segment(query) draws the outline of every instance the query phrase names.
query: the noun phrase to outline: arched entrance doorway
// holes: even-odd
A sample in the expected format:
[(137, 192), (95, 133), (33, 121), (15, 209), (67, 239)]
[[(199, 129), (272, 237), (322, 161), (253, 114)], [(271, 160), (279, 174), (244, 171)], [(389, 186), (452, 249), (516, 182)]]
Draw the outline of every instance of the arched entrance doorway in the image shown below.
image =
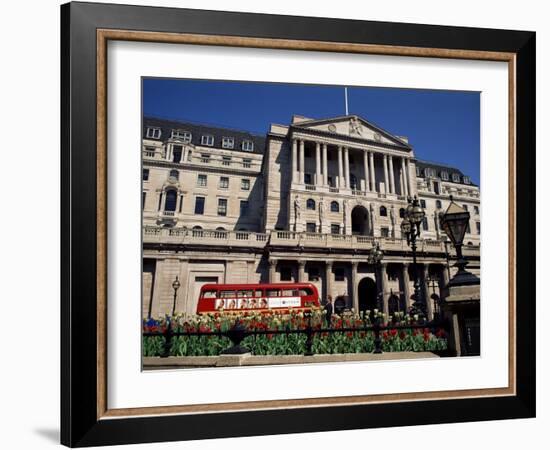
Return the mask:
[(351, 213), (352, 234), (357, 235), (368, 235), (369, 231), (368, 212), (366, 208), (359, 205), (354, 207)]
[(377, 295), (377, 289), (376, 284), (374, 280), (368, 277), (366, 277), (359, 282), (358, 289), (359, 303), (358, 301), (360, 311), (370, 310), (371, 311), (378, 308)]

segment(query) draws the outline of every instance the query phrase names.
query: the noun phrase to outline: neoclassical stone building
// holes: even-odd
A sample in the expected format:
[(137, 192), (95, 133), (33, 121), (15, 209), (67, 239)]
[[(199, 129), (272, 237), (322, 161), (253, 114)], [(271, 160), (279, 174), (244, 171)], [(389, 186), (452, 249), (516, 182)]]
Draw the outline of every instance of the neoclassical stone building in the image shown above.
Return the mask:
[[(341, 305), (358, 310), (381, 307), (387, 314), (410, 307), (415, 275), (421, 280), (430, 317), (437, 306), (435, 298), (453, 273), (454, 250), (439, 227), (438, 216), (449, 205), (449, 196), (470, 211), (471, 219), (465, 242), (464, 254), (470, 261), (468, 269), (479, 276), (480, 210), (479, 188), (459, 169), (418, 159), (406, 137), (393, 135), (360, 117), (352, 115), (318, 120), (294, 115), (289, 125), (272, 124), (265, 137), (242, 131), (149, 118), (143, 120), (143, 316), (156, 316), (172, 311), (173, 297), (172, 282), (177, 275), (182, 285), (176, 298), (176, 311), (194, 313), (200, 287), (205, 283), (252, 283), (290, 281), (309, 281), (317, 285), (324, 300), (329, 294)], [(400, 224), (408, 196), (418, 196), (426, 214), (419, 243), (417, 274), (413, 271), (411, 250), (401, 237)], [(384, 259), (377, 266), (367, 263), (367, 256), (377, 241), (384, 253)]]

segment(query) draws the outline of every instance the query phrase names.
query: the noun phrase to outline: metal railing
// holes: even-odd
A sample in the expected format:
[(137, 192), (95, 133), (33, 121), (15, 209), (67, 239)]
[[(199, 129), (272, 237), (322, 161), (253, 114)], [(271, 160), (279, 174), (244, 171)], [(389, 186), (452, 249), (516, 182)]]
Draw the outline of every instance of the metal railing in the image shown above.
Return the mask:
[(306, 328), (293, 329), (289, 327), (281, 329), (248, 329), (238, 318), (232, 327), (225, 331), (218, 330), (206, 331), (194, 330), (174, 331), (170, 320), (163, 332), (143, 332), (142, 337), (164, 337), (163, 353), (159, 356), (165, 358), (170, 356), (173, 339), (177, 337), (208, 336), (225, 337), (230, 339), (232, 345), (219, 353), (222, 354), (238, 354), (251, 353), (250, 349), (242, 345), (243, 340), (249, 336), (305, 334), (306, 338), (304, 356), (313, 356), (313, 339), (316, 334), (323, 334), (325, 337), (332, 334), (349, 333), (364, 333), (367, 340), (367, 333), (372, 333), (374, 337), (374, 349), (372, 353), (377, 354), (382, 354), (382, 333), (386, 331), (399, 330), (429, 329), (433, 335), (436, 329), (443, 329), (447, 334), (448, 326), (446, 322), (439, 320), (428, 322), (423, 321), (413, 324), (383, 324), (379, 318), (374, 319), (373, 323), (369, 322), (366, 316), (363, 320), (364, 325), (359, 327), (313, 327), (311, 315), (308, 315)]

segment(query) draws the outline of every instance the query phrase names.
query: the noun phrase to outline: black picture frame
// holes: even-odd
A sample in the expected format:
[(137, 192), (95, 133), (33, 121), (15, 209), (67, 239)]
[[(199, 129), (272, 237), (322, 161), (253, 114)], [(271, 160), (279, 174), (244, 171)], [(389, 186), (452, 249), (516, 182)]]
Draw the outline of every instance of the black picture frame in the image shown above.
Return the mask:
[[(531, 32), (271, 15), (86, 3), (70, 3), (61, 6), (61, 205), (61, 444), (73, 447), (321, 431), (535, 417), (535, 76), (535, 33)], [(474, 398), (247, 411), (224, 413), (141, 416), (111, 419), (98, 417), (98, 387), (97, 278), (98, 274), (97, 239), (97, 92), (96, 65), (98, 29), (135, 30), (165, 33), (186, 33), (309, 41), (315, 41), (513, 53), (516, 57), (516, 126), (515, 130), (516, 166), (515, 186), (517, 198), (516, 213), (516, 334), (515, 395)]]

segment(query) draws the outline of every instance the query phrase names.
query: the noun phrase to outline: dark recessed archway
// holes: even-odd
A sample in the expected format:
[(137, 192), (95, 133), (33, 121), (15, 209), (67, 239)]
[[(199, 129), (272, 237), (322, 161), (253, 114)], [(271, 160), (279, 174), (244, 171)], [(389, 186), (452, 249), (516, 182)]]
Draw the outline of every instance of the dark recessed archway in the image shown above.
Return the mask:
[(354, 207), (351, 213), (352, 230), (352, 234), (357, 235), (368, 235), (369, 233), (368, 212), (366, 208), (359, 205)]
[(378, 308), (377, 295), (377, 289), (375, 281), (368, 277), (362, 279), (359, 283), (358, 288), (358, 294), (359, 300), (358, 302), (360, 311), (370, 310), (371, 311)]

